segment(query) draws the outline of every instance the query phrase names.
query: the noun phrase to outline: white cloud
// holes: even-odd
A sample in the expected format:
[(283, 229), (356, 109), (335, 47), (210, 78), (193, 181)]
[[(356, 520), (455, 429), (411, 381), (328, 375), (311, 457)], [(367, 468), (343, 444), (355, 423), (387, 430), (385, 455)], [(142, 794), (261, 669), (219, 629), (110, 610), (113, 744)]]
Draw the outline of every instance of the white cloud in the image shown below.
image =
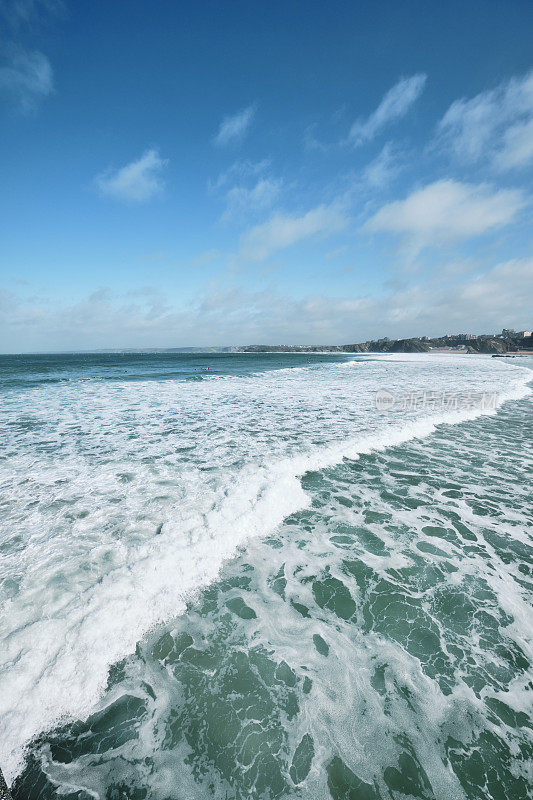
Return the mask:
[(528, 164), (533, 163), (533, 114), (532, 118), (525, 122), (514, 125), (508, 128), (504, 134), (502, 146), (499, 152), (497, 152), (494, 159), (494, 163), (497, 168), (502, 170), (526, 166)]
[(247, 216), (270, 208), (279, 196), (283, 185), (283, 179), (270, 177), (265, 174), (270, 166), (270, 160), (265, 159), (258, 162), (247, 160), (240, 160), (235, 162), (218, 176), (216, 180), (208, 182), (208, 191), (213, 194), (223, 194), (226, 205), (225, 211), (220, 218), (223, 223), (232, 222), (241, 220)]
[(344, 228), (348, 222), (346, 215), (340, 208), (334, 205), (321, 205), (300, 216), (285, 214), (276, 214), (267, 221), (254, 227), (241, 237), (240, 248), (240, 256), (242, 260), (256, 262), (263, 261), (275, 252), (303, 240), (320, 234), (328, 236)]
[(258, 212), (270, 208), (280, 193), (283, 181), (279, 179), (260, 178), (252, 187), (248, 188), (244, 186), (234, 186), (226, 193), (226, 209), (221, 218), (221, 222), (227, 222), (244, 217), (246, 214)]
[(524, 311), (524, 317), (533, 315), (533, 259), (524, 258), (511, 260), (497, 265), (484, 274), (477, 275), (465, 283), (459, 290), (459, 296), (467, 309), (469, 305), (475, 312), (480, 306), (485, 312), (494, 311), (501, 315), (508, 314), (510, 309), (516, 310), (520, 309)]
[(377, 157), (370, 162), (363, 171), (363, 178), (366, 184), (372, 188), (379, 189), (388, 185), (397, 175), (401, 168), (398, 162), (398, 156), (390, 142), (387, 142)]
[(386, 93), (376, 110), (365, 119), (360, 119), (353, 124), (349, 134), (349, 139), (356, 147), (372, 139), (387, 125), (403, 117), (417, 100), (424, 88), (427, 77), (425, 74), (416, 74), (410, 77), (402, 79)]
[(387, 303), (389, 318), (392, 324), (393, 335), (398, 335), (397, 331), (402, 331), (403, 335), (426, 333), (431, 334), (447, 331), (470, 331), (480, 333), (498, 331), (503, 327), (511, 327), (519, 330), (527, 327), (533, 314), (533, 258), (512, 260), (498, 264), (490, 269), (453, 284), (446, 281), (439, 288), (432, 284), (415, 285), (393, 295)]
[(220, 173), (215, 181), (208, 181), (208, 191), (216, 191), (228, 185), (234, 181), (243, 181), (250, 178), (256, 177), (268, 169), (271, 163), (269, 159), (264, 159), (258, 162), (254, 162), (249, 160), (240, 160), (236, 161), (228, 168), (224, 171)]
[(503, 328), (530, 329), (533, 312), (533, 258), (513, 260), (498, 264), (485, 272), (456, 282), (414, 284), (384, 296), (339, 296), (311, 295), (298, 299), (282, 294), (272, 287), (252, 292), (226, 284), (219, 288), (211, 284), (197, 303), (179, 308), (172, 305), (164, 294), (152, 288), (121, 295), (102, 288), (72, 305), (62, 305), (45, 298), (24, 299), (0, 291), (0, 340), (5, 351), (85, 349), (92, 347), (139, 347), (263, 343), (351, 343), (388, 335), (395, 338), (423, 335), (438, 335), (450, 331), (492, 332)]
[(63, 0), (1, 0), (0, 5), (0, 12), (13, 27), (29, 23), (43, 14), (60, 14), (64, 9), (64, 4)]
[(161, 176), (161, 171), (168, 161), (161, 158), (157, 150), (149, 149), (140, 158), (117, 170), (107, 171), (96, 177), (95, 183), (103, 194), (122, 201), (138, 203), (148, 201), (162, 191), (163, 183)]
[(227, 116), (222, 120), (218, 131), (214, 139), (215, 144), (223, 146), (242, 140), (248, 130), (255, 115), (256, 109), (255, 105), (251, 105), (233, 115)]
[(387, 232), (406, 235), (417, 248), (445, 242), (470, 238), (509, 224), (526, 204), (523, 194), (517, 190), (494, 190), (486, 184), (477, 186), (450, 180), (440, 180), (416, 191), (405, 199), (387, 204), (365, 223), (364, 229), (371, 232)]
[(64, 0), (0, 0), (0, 17), (2, 15), (10, 27), (16, 31), (24, 25), (34, 25), (47, 21), (47, 17), (64, 14), (65, 6)]
[(5, 66), (0, 67), (0, 92), (6, 96), (16, 109), (23, 113), (29, 113), (35, 110), (43, 99), (53, 92), (53, 72), (49, 61), (45, 55), (36, 51), (31, 52), (12, 46), (7, 49)]
[(451, 149), (455, 155), (464, 161), (476, 162), (486, 159), (492, 160), (494, 166), (500, 169), (519, 167), (533, 162), (533, 70), (522, 77), (512, 79), (491, 90), (483, 92), (470, 99), (463, 98), (454, 102), (450, 107), (439, 124), (437, 142)]

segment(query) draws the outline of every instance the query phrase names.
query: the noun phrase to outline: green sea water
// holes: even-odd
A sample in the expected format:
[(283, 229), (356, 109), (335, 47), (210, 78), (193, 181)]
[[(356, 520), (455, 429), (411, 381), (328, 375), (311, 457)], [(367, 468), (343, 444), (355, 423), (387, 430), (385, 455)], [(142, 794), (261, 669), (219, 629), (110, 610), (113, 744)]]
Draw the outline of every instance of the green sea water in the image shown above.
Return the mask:
[(496, 414), (438, 426), (430, 433), (304, 472), (300, 481), (308, 502), (260, 536), (244, 540), (214, 579), (190, 594), (183, 611), (140, 636), (135, 649), (108, 669), (105, 689), (89, 714), (57, 724), (32, 740), (12, 789), (14, 800), (89, 800), (205, 800), (209, 798), (309, 798), (343, 800), (487, 800), (526, 800), (531, 797), (533, 754), (532, 590), (533, 586), (531, 400), (527, 397), (502, 404)]

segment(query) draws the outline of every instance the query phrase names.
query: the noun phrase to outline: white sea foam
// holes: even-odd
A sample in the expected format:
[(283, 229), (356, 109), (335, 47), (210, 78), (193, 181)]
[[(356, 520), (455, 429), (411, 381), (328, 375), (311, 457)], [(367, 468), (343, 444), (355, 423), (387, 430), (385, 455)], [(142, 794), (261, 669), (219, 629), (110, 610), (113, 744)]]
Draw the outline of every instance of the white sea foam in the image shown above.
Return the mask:
[(373, 393), (378, 389), (453, 389), (459, 391), (498, 391), (499, 403), (526, 395), (529, 371), (473, 356), (468, 358), (394, 356), (353, 362), (352, 370), (339, 363), (265, 372), (246, 377), (189, 383), (169, 381), (136, 383), (87, 382), (14, 392), (6, 397), (4, 415), (8, 424), (2, 477), (4, 611), (1, 623), (0, 761), (9, 780), (19, 771), (25, 746), (35, 735), (65, 718), (85, 717), (104, 690), (109, 666), (133, 651), (141, 636), (155, 625), (184, 611), (187, 599), (216, 578), (221, 566), (248, 538), (266, 535), (291, 513), (306, 506), (308, 499), (298, 479), (301, 475), (374, 450), (430, 434), (440, 422), (455, 423), (494, 411), (472, 409), (433, 415), (427, 411), (384, 415), (372, 408)]

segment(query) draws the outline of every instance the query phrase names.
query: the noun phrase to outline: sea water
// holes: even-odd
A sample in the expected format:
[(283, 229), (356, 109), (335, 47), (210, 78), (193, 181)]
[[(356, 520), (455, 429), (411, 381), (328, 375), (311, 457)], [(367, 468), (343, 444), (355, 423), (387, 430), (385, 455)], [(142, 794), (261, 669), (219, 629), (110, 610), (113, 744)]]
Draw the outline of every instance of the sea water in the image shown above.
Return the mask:
[(56, 798), (126, 800), (198, 800), (206, 798), (349, 798), (353, 800), (486, 798), (516, 800), (529, 797), (532, 773), (531, 476), (531, 410), (528, 361), (432, 355), (363, 356), (284, 354), (89, 354), (85, 355), (1, 357), (0, 550), (0, 764), (17, 800)]

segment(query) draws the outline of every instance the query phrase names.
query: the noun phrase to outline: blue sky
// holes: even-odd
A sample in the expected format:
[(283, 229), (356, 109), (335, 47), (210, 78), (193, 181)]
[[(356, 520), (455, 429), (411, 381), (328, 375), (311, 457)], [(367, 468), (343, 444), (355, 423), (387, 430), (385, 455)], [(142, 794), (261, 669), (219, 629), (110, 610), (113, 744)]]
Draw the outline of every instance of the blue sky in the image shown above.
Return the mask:
[(531, 181), (533, 173), (533, 4), (524, 1), (402, 2), (178, 2), (76, 3), (59, 0), (0, 0), (0, 128), (1, 150), (0, 349), (5, 352), (116, 347), (267, 343), (347, 343), (373, 337), (491, 331), (504, 327), (532, 328), (533, 240)]

